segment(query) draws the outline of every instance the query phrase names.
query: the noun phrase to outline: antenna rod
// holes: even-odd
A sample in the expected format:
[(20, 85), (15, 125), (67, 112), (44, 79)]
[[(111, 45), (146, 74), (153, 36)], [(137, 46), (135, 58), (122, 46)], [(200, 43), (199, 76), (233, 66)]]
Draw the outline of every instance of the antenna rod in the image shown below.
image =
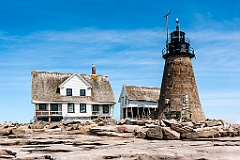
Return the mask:
[(179, 34), (178, 38), (179, 36), (179, 43), (180, 41), (180, 23), (178, 19), (179, 18), (176, 18), (177, 28)]
[(171, 12), (171, 10), (168, 10), (168, 12), (165, 16), (164, 14), (163, 17), (166, 17), (166, 31), (167, 37), (166, 35), (167, 39), (166, 40), (167, 52), (167, 54), (169, 50), (167, 49), (169, 48), (168, 45), (169, 45), (168, 42), (168, 17)]

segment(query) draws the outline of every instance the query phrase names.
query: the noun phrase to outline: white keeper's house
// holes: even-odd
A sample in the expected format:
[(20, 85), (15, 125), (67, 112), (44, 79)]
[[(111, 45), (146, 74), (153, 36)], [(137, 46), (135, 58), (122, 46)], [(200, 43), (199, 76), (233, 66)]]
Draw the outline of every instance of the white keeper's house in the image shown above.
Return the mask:
[(158, 103), (160, 92), (160, 88), (152, 87), (137, 86), (133, 86), (123, 85), (118, 102), (120, 103), (120, 118), (122, 119), (126, 118), (137, 119), (145, 119), (150, 118), (150, 116), (158, 107)]
[(96, 75), (95, 65), (92, 69), (92, 74), (63, 73), (51, 72), (32, 71), (32, 102), (34, 105), (34, 118), (38, 120), (47, 121), (73, 120), (88, 120), (100, 117), (107, 118), (113, 118), (114, 106), (116, 102), (115, 101), (114, 95), (108, 76), (102, 75)]

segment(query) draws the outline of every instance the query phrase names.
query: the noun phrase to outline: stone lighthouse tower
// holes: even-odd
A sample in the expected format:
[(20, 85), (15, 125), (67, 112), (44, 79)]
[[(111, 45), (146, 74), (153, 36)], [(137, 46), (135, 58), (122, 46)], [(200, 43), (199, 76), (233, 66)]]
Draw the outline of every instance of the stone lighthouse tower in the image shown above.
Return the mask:
[[(168, 37), (168, 28), (167, 30), (167, 34), (166, 49), (163, 50), (162, 55), (165, 60), (165, 64), (164, 69), (162, 80), (160, 97), (158, 106), (159, 112), (159, 118), (173, 118), (182, 121), (191, 121), (196, 122), (205, 121), (205, 117), (200, 101), (199, 97), (195, 78), (192, 65), (191, 59), (195, 57), (194, 49), (190, 47), (190, 43), (189, 39), (185, 38), (185, 33), (180, 30), (180, 24), (176, 18), (177, 25), (175, 30), (170, 35), (170, 43)], [(167, 29), (168, 27), (168, 21), (167, 23)]]

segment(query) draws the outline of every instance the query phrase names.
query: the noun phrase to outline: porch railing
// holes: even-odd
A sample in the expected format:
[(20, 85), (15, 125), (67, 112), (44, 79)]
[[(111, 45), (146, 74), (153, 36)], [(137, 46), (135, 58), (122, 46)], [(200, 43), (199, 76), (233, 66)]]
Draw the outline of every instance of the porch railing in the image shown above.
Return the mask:
[(62, 111), (35, 111), (35, 115), (38, 116), (57, 116), (62, 115)]

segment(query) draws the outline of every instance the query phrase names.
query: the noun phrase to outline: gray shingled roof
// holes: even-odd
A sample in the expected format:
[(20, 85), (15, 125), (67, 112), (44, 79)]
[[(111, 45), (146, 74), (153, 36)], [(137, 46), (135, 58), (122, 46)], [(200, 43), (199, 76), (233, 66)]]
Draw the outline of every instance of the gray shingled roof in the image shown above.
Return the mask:
[(79, 74), (84, 80), (92, 86), (92, 95), (91, 97), (69, 96), (62, 96), (58, 93), (57, 92), (58, 87), (66, 80), (73, 75), (68, 73), (46, 72), (32, 71), (32, 101), (36, 101), (57, 102), (63, 102), (61, 101), (69, 102), (89, 102), (110, 103), (116, 103), (115, 100), (113, 91), (107, 76), (97, 76), (97, 81), (93, 80), (92, 76), (90, 75), (83, 74)]
[(130, 100), (141, 101), (158, 102), (160, 93), (160, 88), (152, 87), (135, 86), (130, 86), (125, 85), (122, 87), (124, 87), (129, 101)]

